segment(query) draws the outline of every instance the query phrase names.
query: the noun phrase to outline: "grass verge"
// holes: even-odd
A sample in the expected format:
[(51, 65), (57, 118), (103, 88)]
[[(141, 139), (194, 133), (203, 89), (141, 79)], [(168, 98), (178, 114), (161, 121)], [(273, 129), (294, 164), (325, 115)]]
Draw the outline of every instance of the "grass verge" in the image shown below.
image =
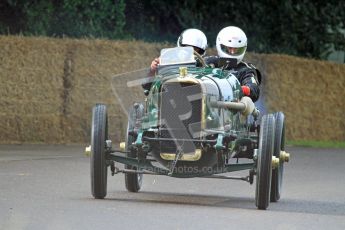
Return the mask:
[(316, 141), (302, 140), (299, 140), (295, 141), (287, 141), (286, 145), (295, 146), (311, 147), (320, 148), (345, 148), (345, 142), (341, 142), (325, 141)]

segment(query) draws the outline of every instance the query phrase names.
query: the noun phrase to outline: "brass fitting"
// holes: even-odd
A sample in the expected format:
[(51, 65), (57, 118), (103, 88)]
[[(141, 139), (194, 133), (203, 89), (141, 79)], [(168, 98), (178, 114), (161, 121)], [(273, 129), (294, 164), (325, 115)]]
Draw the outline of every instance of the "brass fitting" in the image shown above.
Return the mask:
[(278, 160), (280, 159), (274, 156), (272, 156), (272, 169), (275, 169), (279, 167), (280, 160)]
[(186, 77), (188, 73), (187, 68), (188, 67), (179, 67), (179, 77), (184, 78), (182, 77)]
[(120, 142), (120, 149), (121, 151), (125, 151), (126, 145), (126, 143), (124, 142)]
[[(179, 160), (184, 161), (196, 161), (200, 159), (202, 155), (202, 150), (200, 149), (195, 149), (195, 151), (196, 152), (192, 153), (183, 154)], [(170, 153), (161, 153), (160, 156), (165, 160), (175, 160), (176, 154)]]
[(290, 158), (290, 154), (284, 151), (281, 151), (280, 154), (280, 160), (283, 162), (289, 162)]
[(84, 152), (87, 157), (88, 155), (88, 158), (91, 154), (91, 145), (90, 145), (85, 148), (85, 152)]

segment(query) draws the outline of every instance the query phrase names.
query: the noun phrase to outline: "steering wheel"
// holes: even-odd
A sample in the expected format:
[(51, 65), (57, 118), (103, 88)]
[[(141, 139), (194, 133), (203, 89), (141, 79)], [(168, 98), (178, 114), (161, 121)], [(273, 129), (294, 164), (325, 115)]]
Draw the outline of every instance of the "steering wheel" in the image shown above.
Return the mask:
[(194, 52), (193, 52), (196, 57), (196, 60), (199, 60), (202, 66), (202, 67), (206, 67), (207, 66), (203, 58), (199, 53), (194, 50)]

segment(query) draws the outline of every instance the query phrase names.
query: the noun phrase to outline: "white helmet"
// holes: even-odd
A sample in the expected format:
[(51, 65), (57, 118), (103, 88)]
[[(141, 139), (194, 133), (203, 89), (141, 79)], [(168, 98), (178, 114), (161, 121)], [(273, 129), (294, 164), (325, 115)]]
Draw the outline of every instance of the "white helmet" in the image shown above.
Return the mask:
[(199, 54), (204, 55), (206, 54), (207, 43), (207, 39), (205, 35), (201, 30), (192, 28), (193, 29), (188, 29), (183, 31), (179, 37), (177, 41), (177, 45), (178, 47), (183, 46), (192, 46), (201, 49), (199, 53), (198, 51)]
[(246, 34), (239, 28), (234, 26), (230, 26), (222, 29), (218, 34), (216, 40), (216, 46), (218, 54), (219, 57), (232, 58), (237, 59), (237, 63), (241, 62), (245, 54), (247, 46), (247, 39)]

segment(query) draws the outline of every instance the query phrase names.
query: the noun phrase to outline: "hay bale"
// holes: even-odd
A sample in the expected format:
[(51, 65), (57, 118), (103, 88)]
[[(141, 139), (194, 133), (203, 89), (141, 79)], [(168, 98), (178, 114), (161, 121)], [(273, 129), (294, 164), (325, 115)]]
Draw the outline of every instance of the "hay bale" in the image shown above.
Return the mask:
[[(112, 85), (112, 77), (117, 74), (148, 67), (154, 57), (158, 56), (161, 48), (169, 47), (169, 44), (155, 44), (138, 41), (115, 41), (95, 39), (60, 39), (40, 37), (0, 36), (0, 105), (2, 109), (0, 113), (0, 126), (3, 130), (0, 134), (0, 143), (88, 143), (90, 139), (91, 114), (92, 108), (96, 103), (105, 103), (108, 107), (110, 137), (115, 143), (123, 140), (126, 127), (127, 119), (113, 91), (116, 86)], [(265, 97), (269, 112), (282, 111), (286, 114), (287, 138), (291, 140), (332, 140), (345, 141), (344, 103), (345, 65), (281, 55), (247, 54), (247, 60), (256, 64), (263, 74), (262, 93)], [(142, 91), (139, 86), (125, 93), (129, 95), (129, 100), (136, 98), (142, 98)], [(213, 48), (208, 53), (216, 53)]]
[(343, 98), (345, 98), (345, 93), (342, 89), (345, 84), (345, 69), (345, 65), (322, 61), (294, 57), (286, 55), (258, 55), (254, 58), (261, 60), (258, 65), (258, 69), (262, 69), (264, 85), (262, 92), (266, 97), (269, 112), (283, 111), (286, 116), (287, 131), (286, 129), (287, 138), (291, 140), (316, 140), (339, 141), (345, 141), (345, 120), (343, 119), (345, 110), (345, 106)]

